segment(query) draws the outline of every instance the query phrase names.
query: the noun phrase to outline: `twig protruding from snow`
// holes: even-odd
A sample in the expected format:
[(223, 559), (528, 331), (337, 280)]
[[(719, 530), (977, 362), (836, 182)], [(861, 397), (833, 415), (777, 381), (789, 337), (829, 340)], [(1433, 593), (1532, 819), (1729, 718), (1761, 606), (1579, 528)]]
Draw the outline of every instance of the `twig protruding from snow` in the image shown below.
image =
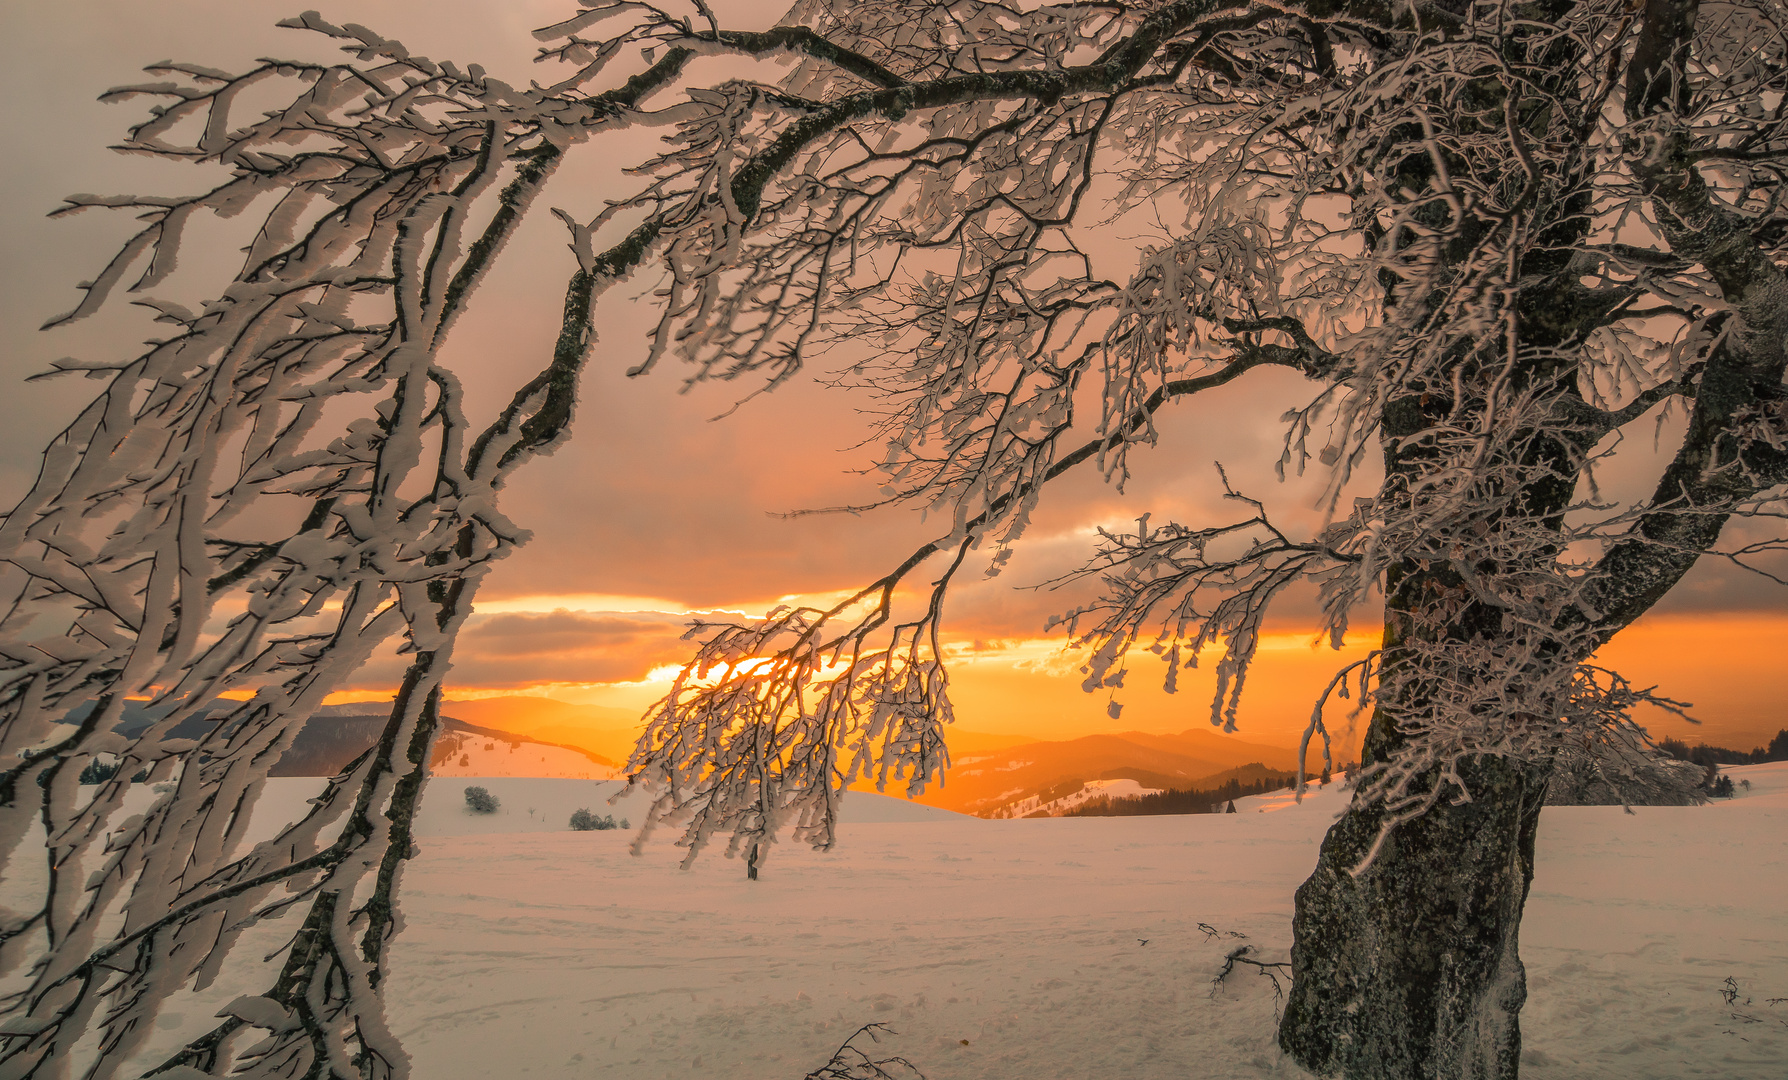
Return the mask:
[[(924, 1074), (902, 1056), (874, 1059), (853, 1044), (866, 1033), (873, 1042), (879, 1042), (879, 1032), (891, 1035), (899, 1034), (884, 1024), (876, 1021), (862, 1026), (841, 1044), (827, 1063), (806, 1076), (803, 1080), (902, 1080), (907, 1073), (919, 1080), (925, 1080)], [(901, 1069), (902, 1073), (889, 1072), (889, 1065)]]
[(1251, 965), (1271, 982), (1274, 993), (1274, 1009), (1276, 1022), (1284, 997), (1284, 988), (1279, 979), (1281, 973), (1289, 980), (1291, 976), (1291, 966), (1289, 962), (1266, 962), (1255, 959), (1248, 955), (1255, 951), (1254, 946), (1243, 944), (1235, 947), (1227, 954), (1222, 968), (1212, 980), (1211, 997), (1215, 997), (1237, 964)]

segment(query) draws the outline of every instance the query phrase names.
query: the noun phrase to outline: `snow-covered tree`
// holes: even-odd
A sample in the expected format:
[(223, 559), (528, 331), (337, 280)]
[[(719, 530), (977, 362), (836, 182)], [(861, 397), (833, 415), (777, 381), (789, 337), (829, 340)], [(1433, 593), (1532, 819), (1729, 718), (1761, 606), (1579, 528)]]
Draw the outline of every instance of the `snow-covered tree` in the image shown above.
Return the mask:
[[(1644, 751), (1631, 708), (1653, 697), (1587, 660), (1711, 552), (1742, 561), (1780, 544), (1779, 498), (1788, 475), (1785, 44), (1779, 3), (1559, 2), (993, 4), (807, 1), (788, 14), (786, 74), (713, 86), (650, 173), (653, 212), (678, 199), (678, 224), (661, 239), (669, 279), (656, 349), (691, 355), (699, 377), (785, 377), (828, 348), (843, 380), (882, 394), (883, 503), (923, 505), (950, 527), (887, 576), (828, 610), (789, 608), (757, 622), (710, 627), (694, 662), (653, 714), (631, 768), (661, 788), (654, 819), (682, 824), (691, 856), (716, 835), (757, 864), (780, 829), (828, 845), (839, 791), (859, 776), (921, 787), (941, 772), (950, 709), (938, 629), (946, 587), (972, 548), (988, 547), (998, 568), (1050, 479), (1088, 461), (1121, 482), (1129, 453), (1186, 400), (1266, 366), (1290, 367), (1312, 380), (1308, 404), (1288, 415), (1282, 467), (1328, 470), (1329, 524), (1295, 537), (1240, 491), (1234, 519), (1109, 532), (1083, 572), (1103, 581), (1102, 599), (1067, 615), (1092, 690), (1119, 686), (1138, 647), (1163, 657), (1167, 687), (1208, 648), (1219, 651), (1213, 721), (1230, 729), (1271, 601), (1298, 582), (1315, 583), (1335, 643), (1369, 597), (1385, 607), (1381, 647), (1330, 684), (1372, 711), (1354, 797), (1297, 898), (1292, 992), (1279, 1035), (1294, 1059), (1324, 1076), (1514, 1077), (1525, 986), (1516, 941), (1552, 759), (1566, 746), (1615, 761)], [(1650, 425), (1662, 408), (1687, 414), (1674, 456), (1639, 499), (1603, 497), (1592, 471), (1630, 425)], [(1146, 211), (1171, 224), (1123, 276), (1100, 269), (1097, 228)], [(762, 53), (768, 43), (664, 16), (665, 47)], [(945, 566), (910, 619), (897, 613), (896, 589), (935, 555)], [(1734, 517), (1755, 527), (1722, 551), (1719, 538)]]
[[(652, 248), (657, 220), (569, 269), (563, 332), (551, 354), (526, 362), (507, 406), (482, 430), (467, 425), (460, 381), (437, 357), (456, 320), (567, 151), (597, 135), (640, 122), (636, 103), (679, 71), (675, 58), (601, 85), (606, 54), (557, 65), (552, 86), (510, 87), (471, 64), (436, 63), (358, 26), (337, 27), (310, 13), (284, 24), (342, 40), (349, 63), (267, 61), (242, 74), (171, 62), (106, 96), (152, 103), (122, 145), (129, 152), (221, 166), (224, 181), (191, 197), (73, 196), (60, 213), (124, 208), (144, 223), (56, 325), (87, 316), (121, 292), (153, 307), (170, 332), (137, 357), (74, 367), (104, 389), (50, 444), (34, 486), (0, 525), (0, 846), (7, 876), (38, 900), (0, 915), (0, 957), (9, 973), (0, 1076), (115, 1076), (145, 1045), (158, 1004), (177, 988), (210, 986), (245, 930), (291, 911), (294, 934), (262, 996), (241, 999), (157, 1073), (380, 1078), (408, 1071), (378, 1003), (401, 874), (455, 636), (487, 567), (526, 536), (497, 507), (507, 477), (565, 437), (588, 349), (590, 304)], [(245, 847), (249, 810), (301, 724), (372, 653), (395, 643), (411, 659), (378, 742), (333, 779), (307, 816), (272, 841)], [(198, 218), (247, 214), (259, 223), (237, 271), (196, 310), (155, 296), (182, 257), (183, 232)], [(130, 739), (116, 732), (128, 700), (148, 700), (153, 723)], [(95, 789), (79, 785), (86, 766), (101, 757), (120, 766)], [(170, 731), (210, 710), (203, 739), (169, 739)], [(136, 776), (155, 793), (143, 812), (125, 814)]]
[[(757, 868), (780, 833), (828, 846), (844, 786), (863, 775), (919, 789), (942, 773), (950, 708), (940, 635), (947, 583), (976, 548), (1001, 566), (1051, 479), (1089, 463), (1121, 483), (1129, 452), (1197, 394), (1273, 366), (1309, 377), (1309, 404), (1288, 415), (1283, 466), (1328, 470), (1329, 524), (1297, 537), (1238, 491), (1234, 519), (1109, 533), (1085, 570), (1105, 591), (1066, 621), (1089, 655), (1086, 688), (1116, 687), (1136, 646), (1178, 670), (1219, 649), (1215, 722), (1230, 728), (1270, 602), (1297, 582), (1315, 582), (1334, 641), (1362, 603), (1384, 602), (1382, 647), (1334, 680), (1372, 714), (1354, 797), (1299, 894), (1283, 1047), (1316, 1073), (1374, 1077), (1515, 1076), (1524, 981), (1515, 943), (1549, 767), (1561, 746), (1640, 744), (1629, 710), (1648, 695), (1585, 661), (1713, 551), (1732, 517), (1769, 522), (1788, 472), (1784, 11), (1773, 0), (1250, 4), (1195, 0), (1019, 6), (927, 0), (802, 0), (771, 31), (728, 31), (709, 8), (598, 0), (540, 35), (552, 82), (522, 89), (310, 14), (290, 23), (343, 40), (350, 63), (269, 62), (243, 75), (170, 64), (133, 93), (158, 101), (127, 148), (224, 166), (228, 180), (192, 198), (75, 197), (66, 208), (126, 207), (145, 220), (69, 317), (85, 316), (122, 288), (155, 305), (173, 332), (137, 358), (83, 369), (105, 388), (47, 451), (37, 484), (0, 527), (8, 605), (0, 614), (0, 812), (9, 875), (36, 860), (42, 903), (0, 926), (15, 983), (0, 1076), (54, 1076), (80, 1051), (111, 1077), (141, 1048), (157, 1003), (175, 988), (211, 982), (246, 929), (289, 910), (301, 924), (271, 985), (175, 1055), (162, 1075), (403, 1076), (377, 997), (446, 665), (481, 578), (523, 535), (497, 509), (505, 478), (567, 435), (595, 299), (627, 275), (658, 274), (662, 317), (636, 373), (680, 353), (695, 377), (777, 385), (828, 351), (838, 379), (882, 395), (883, 503), (929, 507), (940, 535), (845, 602), (713, 627), (650, 721), (629, 768), (659, 794), (647, 825), (681, 825), (692, 857), (718, 835)], [(649, 123), (668, 133), (635, 189), (591, 213), (560, 212), (572, 241), (561, 335), (493, 425), (469, 431), (457, 379), (437, 358), (456, 317), (565, 155), (606, 133)], [(381, 739), (281, 838), (241, 851), (246, 813), (299, 722), (387, 641), (414, 654)], [(238, 274), (197, 312), (153, 297), (195, 215), (247, 213), (261, 223)], [(1687, 412), (1686, 430), (1649, 498), (1604, 501), (1590, 473), (1620, 432), (1665, 407)], [(1102, 273), (1087, 238), (1102, 225), (1145, 210), (1174, 224), (1121, 275)], [(156, 723), (132, 741), (113, 731), (128, 699), (153, 698)], [(130, 778), (146, 768), (157, 797), (143, 814), (121, 818)], [(176, 743), (166, 732), (223, 700), (205, 739)], [(94, 791), (76, 781), (98, 755), (122, 766)], [(923, 599), (907, 613), (905, 584), (928, 563)]]

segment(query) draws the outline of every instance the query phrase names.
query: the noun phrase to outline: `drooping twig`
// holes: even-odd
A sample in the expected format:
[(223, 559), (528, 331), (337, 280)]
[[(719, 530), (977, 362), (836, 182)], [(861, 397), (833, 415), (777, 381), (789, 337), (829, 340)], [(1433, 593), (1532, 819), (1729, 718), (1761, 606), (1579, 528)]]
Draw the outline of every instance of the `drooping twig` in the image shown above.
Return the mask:
[(804, 1080), (904, 1080), (908, 1077), (924, 1080), (924, 1074), (903, 1057), (872, 1058), (868, 1052), (855, 1045), (857, 1040), (866, 1035), (872, 1043), (879, 1043), (881, 1036), (899, 1034), (883, 1023), (871, 1022), (861, 1027), (840, 1045), (827, 1063), (805, 1076)]

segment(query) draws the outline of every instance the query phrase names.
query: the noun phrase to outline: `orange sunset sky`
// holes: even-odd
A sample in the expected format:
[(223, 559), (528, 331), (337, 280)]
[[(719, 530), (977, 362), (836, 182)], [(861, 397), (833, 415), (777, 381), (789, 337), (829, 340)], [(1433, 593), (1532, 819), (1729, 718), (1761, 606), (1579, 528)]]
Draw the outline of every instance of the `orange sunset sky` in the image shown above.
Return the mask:
[[(805, 380), (749, 401), (725, 420), (712, 421), (754, 386), (685, 387), (674, 362), (631, 381), (621, 371), (641, 359), (654, 282), (640, 280), (610, 295), (595, 316), (599, 340), (585, 382), (572, 445), (519, 475), (504, 508), (534, 539), (490, 576), (457, 651), (450, 698), (529, 696), (602, 707), (610, 725), (639, 713), (667, 688), (666, 672), (689, 654), (679, 637), (694, 612), (758, 613), (789, 599), (826, 599), (874, 579), (935, 534), (915, 511), (780, 518), (775, 513), (872, 499), (875, 479), (853, 473), (871, 461), (860, 397)], [(31, 479), (36, 452), (94, 387), (77, 379), (20, 385), (56, 357), (113, 355), (154, 332), (133, 314), (44, 335), (33, 328), (73, 304), (75, 281), (93, 276), (131, 222), (94, 213), (55, 223), (43, 217), (65, 193), (190, 190), (197, 173), (122, 158), (105, 150), (143, 106), (95, 104), (95, 95), (168, 56), (228, 69), (267, 55), (329, 56), (322, 42), (272, 24), (297, 9), (283, 2), (13, 5), (0, 71), (9, 103), (0, 261), (7, 328), (5, 424), (0, 436), (0, 500), (10, 506)], [(1085, 695), (1062, 632), (1044, 633), (1047, 618), (1087, 599), (1086, 590), (1033, 588), (1079, 565), (1091, 552), (1097, 527), (1128, 528), (1141, 513), (1193, 524), (1226, 519), (1212, 463), (1221, 460), (1237, 488), (1265, 501), (1289, 532), (1317, 524), (1320, 478), (1275, 480), (1283, 411), (1311, 393), (1296, 375), (1262, 370), (1163, 416), (1161, 444), (1132, 458), (1135, 475), (1122, 493), (1091, 472), (1066, 478), (1047, 497), (1016, 556), (997, 579), (968, 564), (946, 609), (958, 725), (970, 731), (1062, 738), (1101, 731), (1173, 732), (1209, 723), (1212, 657), (1173, 697), (1161, 692), (1161, 663), (1147, 654), (1134, 658), (1119, 719), (1107, 716), (1109, 693)], [(1601, 662), (1694, 707), (1702, 728), (1659, 714), (1643, 717), (1655, 733), (1752, 747), (1788, 723), (1788, 589), (1720, 562), (1705, 559), (1686, 584), (1603, 653)], [(475, 406), (490, 410), (551, 351), (565, 278), (576, 267), (548, 204), (584, 217), (622, 189), (615, 162), (650, 152), (650, 134), (589, 146), (563, 170), (456, 332), (445, 359), (464, 376)], [(363, 22), (433, 57), (478, 62), (512, 82), (529, 78), (530, 30), (572, 10), (570, 2), (317, 3), (326, 19)], [(1239, 734), (1253, 741), (1293, 744), (1329, 675), (1372, 646), (1376, 611), (1363, 611), (1342, 653), (1314, 645), (1311, 596), (1290, 596), (1250, 678)], [(1648, 423), (1603, 477), (1609, 491), (1636, 494), (1658, 460)], [(402, 661), (376, 659), (337, 700), (377, 700), (389, 693)], [(739, 24), (777, 14), (774, 6), (732, 5)], [(1667, 454), (1676, 428), (1666, 421), (1658, 435)]]

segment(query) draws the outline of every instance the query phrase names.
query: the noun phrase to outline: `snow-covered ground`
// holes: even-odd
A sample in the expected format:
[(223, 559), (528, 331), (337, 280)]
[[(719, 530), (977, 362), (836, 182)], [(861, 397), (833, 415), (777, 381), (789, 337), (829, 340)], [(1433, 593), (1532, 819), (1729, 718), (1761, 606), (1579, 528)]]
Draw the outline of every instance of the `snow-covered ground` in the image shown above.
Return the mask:
[[(574, 780), (434, 780), (422, 811), (420, 853), (406, 872), (390, 990), (391, 1019), (425, 1080), (490, 1077), (801, 1079), (862, 1023), (881, 1020), (897, 1031), (880, 1049), (909, 1058), (931, 1080), (1172, 1080), (1303, 1076), (1274, 1046), (1275, 995), (1268, 979), (1247, 968), (1212, 987), (1225, 952), (1245, 939), (1265, 961), (1286, 959), (1293, 891), (1313, 865), (1320, 836), (1341, 803), (1336, 784), (1294, 805), (1281, 795), (1238, 800), (1238, 815), (986, 821), (856, 792), (847, 798), (841, 846), (830, 854), (781, 845), (756, 883), (716, 850), (684, 872), (667, 837), (631, 857), (629, 832), (567, 832), (569, 812), (582, 806), (639, 820), (639, 805), (606, 806), (599, 797), (616, 785)], [(1540, 862), (1521, 937), (1530, 978), (1524, 1078), (1568, 1080), (1706, 1077), (1775, 1080), (1788, 1075), (1788, 1000), (1788, 955), (1788, 763), (1729, 770), (1753, 785), (1737, 799), (1701, 808), (1547, 808), (1541, 823)], [(468, 782), (485, 785), (503, 801), (499, 815), (468, 814), (461, 793)], [(271, 790), (266, 814), (301, 806), (304, 780)]]

